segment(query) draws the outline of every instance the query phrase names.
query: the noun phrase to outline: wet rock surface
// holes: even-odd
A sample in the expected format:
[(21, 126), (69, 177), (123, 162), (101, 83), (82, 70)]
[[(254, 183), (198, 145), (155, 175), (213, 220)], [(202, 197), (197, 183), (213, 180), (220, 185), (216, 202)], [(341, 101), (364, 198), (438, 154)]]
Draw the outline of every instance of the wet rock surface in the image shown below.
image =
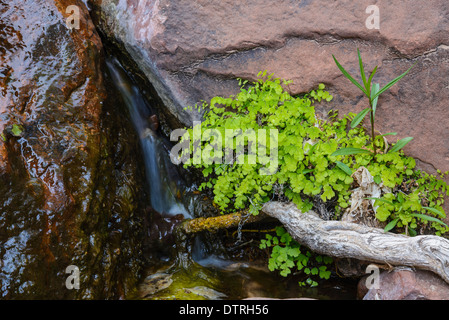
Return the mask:
[(408, 136), (416, 138), (404, 149), (408, 154), (419, 159), (422, 167), (427, 170), (440, 169), (444, 171), (449, 169), (449, 147), (440, 139), (447, 136), (449, 113), (446, 102), (449, 98), (449, 81), (446, 76), (449, 70), (449, 23), (446, 18), (449, 12), (449, 4), (443, 0), (421, 1), (403, 0), (395, 3), (379, 2), (379, 29), (369, 29), (365, 25), (371, 14), (366, 12), (372, 1), (277, 1), (275, 6), (271, 1), (248, 1), (243, 5), (234, 1), (114, 0), (94, 0), (95, 18), (101, 31), (118, 44), (134, 59), (142, 71), (152, 82), (169, 109), (181, 123), (189, 125), (201, 117), (196, 112), (186, 112), (183, 108), (218, 95), (227, 96), (238, 92), (236, 77), (254, 80), (260, 70), (266, 69), (277, 77), (294, 80), (288, 89), (294, 94), (307, 92), (324, 82), (334, 96), (333, 102), (320, 107), (324, 117), (329, 109), (338, 109), (343, 114), (360, 111), (366, 107), (366, 102), (360, 93), (339, 71), (332, 59), (333, 53), (352, 75), (356, 75), (358, 71), (356, 48), (361, 50), (366, 72), (371, 72), (375, 65), (379, 65), (375, 81), (382, 86), (399, 75), (415, 62), (418, 62), (407, 77), (380, 98), (377, 116), (378, 130), (382, 132), (398, 132), (398, 137), (389, 137), (390, 142)]
[[(149, 228), (141, 203), (145, 176), (141, 168), (138, 140), (114, 90), (106, 90), (113, 84), (102, 68), (103, 46), (82, 0), (0, 0), (0, 206), (0, 297), (5, 298), (123, 298), (134, 289), (148, 254), (146, 246), (149, 236), (163, 234), (169, 239), (177, 218), (169, 219), (153, 216), (154, 227)], [(333, 53), (352, 74), (357, 74), (356, 48), (360, 48), (368, 71), (379, 65), (376, 80), (384, 84), (407, 69), (414, 61), (418, 62), (406, 78), (380, 98), (377, 117), (381, 133), (397, 131), (399, 137), (414, 136), (415, 140), (404, 149), (408, 154), (418, 158), (425, 169), (449, 169), (449, 145), (442, 143), (448, 127), (449, 71), (448, 3), (444, 1), (403, 1), (392, 4), (380, 3), (380, 30), (370, 30), (365, 27), (367, 1), (277, 1), (248, 1), (242, 6), (234, 1), (112, 0), (93, 0), (95, 20), (101, 32), (124, 52), (152, 83), (174, 119), (170, 124), (189, 125), (202, 116), (183, 108), (216, 95), (229, 95), (238, 92), (236, 77), (253, 80), (262, 68), (278, 77), (294, 80), (288, 89), (294, 94), (307, 92), (323, 81), (335, 97), (329, 105), (319, 107), (324, 117), (330, 108), (340, 109), (341, 113), (357, 112), (366, 107), (361, 95), (341, 74), (332, 60)], [(171, 297), (224, 298), (213, 280), (190, 282), (189, 274), (182, 276), (187, 284), (177, 287), (168, 276), (163, 283), (150, 279), (150, 293)], [(65, 26), (68, 5), (77, 5), (81, 10), (80, 29), (71, 31)], [(80, 290), (67, 290), (65, 268), (71, 264), (80, 268)], [(385, 299), (439, 297), (422, 289), (399, 295), (381, 293)], [(265, 297), (266, 276), (262, 282), (249, 281), (252, 292), (244, 296)], [(163, 114), (161, 118), (149, 118), (150, 127), (155, 131), (167, 121), (168, 115)], [(434, 279), (406, 274), (402, 278), (411, 278), (420, 283), (433, 283)], [(202, 280), (214, 277), (198, 272)], [(161, 294), (169, 289), (168, 296)]]
[[(128, 158), (129, 153), (139, 155), (139, 145), (131, 127), (117, 107), (119, 100), (106, 90), (108, 79), (103, 76), (102, 61), (103, 47), (83, 1), (50, 0), (0, 0), (0, 131), (0, 247), (0, 297), (8, 299), (23, 298), (42, 299), (124, 297), (135, 282), (142, 264), (141, 257), (144, 236), (141, 226), (146, 222), (139, 214), (141, 187), (141, 174), (136, 158)], [(80, 290), (70, 290), (65, 287), (66, 269), (71, 264), (80, 269)], [(80, 29), (68, 30), (65, 20), (71, 15), (65, 11), (69, 5), (76, 5), (80, 10)]]
[(361, 279), (358, 286), (358, 297), (364, 300), (449, 300), (449, 285), (433, 273), (428, 271), (407, 269), (397, 269), (390, 272), (386, 271), (382, 271), (379, 278), (378, 287), (373, 287), (369, 289), (366, 286), (366, 277)]

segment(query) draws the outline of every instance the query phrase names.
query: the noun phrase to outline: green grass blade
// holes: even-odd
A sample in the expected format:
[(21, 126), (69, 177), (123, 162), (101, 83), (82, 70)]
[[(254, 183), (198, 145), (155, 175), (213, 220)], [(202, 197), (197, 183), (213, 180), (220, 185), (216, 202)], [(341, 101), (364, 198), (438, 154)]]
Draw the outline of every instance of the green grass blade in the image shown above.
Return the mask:
[(371, 88), (371, 83), (374, 76), (377, 70), (378, 66), (376, 66), (373, 70), (368, 80), (367, 86), (369, 87), (367, 88)]
[[(378, 96), (371, 100), (373, 102), (371, 102), (373, 113), (373, 119), (375, 116), (377, 106), (378, 98), (380, 96)], [(375, 96), (379, 90), (379, 86), (380, 87), (378, 83), (374, 83), (371, 92), (371, 96)]]
[(360, 113), (355, 116), (351, 123), (351, 128), (353, 128), (357, 127), (358, 124), (364, 119), (366, 115), (370, 110), (370, 108), (363, 109)]
[(372, 98), (373, 99), (375, 98), (387, 90), (401, 79), (407, 74), (416, 63), (415, 63), (405, 72), (401, 75), (396, 78), (388, 83), (388, 84), (375, 94)]
[(448, 227), (445, 223), (438, 219), (434, 217), (429, 216), (422, 214), (409, 214), (412, 216), (425, 220), (438, 223), (443, 225), (447, 227)]
[(367, 87), (367, 82), (365, 73), (361, 56), (359, 49), (357, 49), (358, 57), (359, 61), (360, 71), (363, 83), (365, 87), (366, 92), (370, 91), (369, 90), (369, 87)]
[(409, 226), (408, 227), (409, 235), (413, 237), (417, 235), (417, 232)]
[(346, 71), (337, 60), (334, 55), (332, 55), (335, 62), (337, 66), (346, 78), (347, 78), (355, 85), (364, 93), (368, 96), (368, 94), (364, 88)]
[(352, 171), (347, 165), (339, 161), (336, 161), (336, 165), (347, 174), (350, 176), (351, 176), (353, 172)]
[(402, 149), (407, 144), (412, 140), (413, 140), (413, 137), (408, 137), (400, 140), (387, 152), (390, 153), (396, 152)]
[(446, 219), (446, 215), (442, 212), (434, 208), (428, 207), (422, 207), (422, 208), (432, 212), (433, 213), (434, 213), (444, 219), (445, 217)]
[(394, 228), (399, 220), (399, 218), (397, 218), (393, 220), (389, 223), (388, 223), (384, 229), (384, 232), (387, 232)]
[(362, 123), (362, 121), (370, 110), (372, 110), (369, 108), (367, 108), (363, 110), (352, 119), (351, 126), (353, 129), (358, 126), (361, 121)]
[(342, 148), (334, 152), (331, 156), (347, 155), (360, 154), (372, 154), (372, 152), (368, 150), (359, 148), (354, 148), (350, 147), (348, 148)]
[(397, 132), (393, 132), (389, 133), (383, 134), (380, 136), (384, 137), (382, 136), (396, 135), (397, 135)]
[(306, 174), (314, 171), (314, 169), (306, 169), (302, 171), (302, 174)]

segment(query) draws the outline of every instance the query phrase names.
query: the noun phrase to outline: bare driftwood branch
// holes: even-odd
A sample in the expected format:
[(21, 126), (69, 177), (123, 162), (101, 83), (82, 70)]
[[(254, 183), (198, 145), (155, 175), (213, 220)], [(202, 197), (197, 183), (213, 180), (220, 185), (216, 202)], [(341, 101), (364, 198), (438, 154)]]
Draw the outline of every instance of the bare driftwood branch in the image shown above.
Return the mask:
[(281, 222), (293, 238), (299, 243), (306, 246), (317, 253), (339, 258), (350, 258), (395, 266), (408, 266), (431, 271), (437, 274), (449, 284), (449, 240), (439, 236), (425, 235), (411, 237), (398, 234), (386, 233), (381, 229), (345, 221), (324, 221), (315, 212), (311, 211), (304, 213), (298, 210), (296, 205), (292, 203), (276, 202), (270, 202), (265, 204), (260, 214), (256, 216), (241, 212), (214, 217), (185, 220), (177, 229), (184, 235), (190, 235), (204, 231), (215, 232), (221, 229), (237, 227), (243, 224), (258, 222), (269, 216), (274, 218)]
[(317, 253), (340, 258), (352, 258), (380, 263), (385, 263), (394, 266), (410, 266), (434, 272), (449, 283), (449, 240), (439, 236), (426, 235), (411, 237), (398, 234), (386, 233), (381, 229), (369, 227), (355, 223), (340, 221), (325, 221), (320, 218), (312, 211), (304, 213), (298, 210), (296, 205), (291, 203), (269, 202), (261, 209), (264, 213), (279, 220), (290, 234), (297, 242), (306, 246)]

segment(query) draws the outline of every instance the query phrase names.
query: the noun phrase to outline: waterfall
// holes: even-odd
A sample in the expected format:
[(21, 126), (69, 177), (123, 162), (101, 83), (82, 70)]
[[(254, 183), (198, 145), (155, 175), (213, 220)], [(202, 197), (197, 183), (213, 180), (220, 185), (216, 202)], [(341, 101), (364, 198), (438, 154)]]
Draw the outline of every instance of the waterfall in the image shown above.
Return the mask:
[(125, 71), (116, 58), (109, 58), (106, 62), (110, 74), (117, 89), (120, 93), (130, 114), (131, 120), (140, 138), (140, 143), (143, 151), (144, 157), (146, 176), (149, 187), (151, 204), (152, 208), (162, 214), (171, 215), (182, 214), (186, 217), (191, 217), (189, 212), (176, 194), (183, 194), (177, 181), (172, 178), (174, 173), (177, 169), (175, 165), (171, 163), (168, 151), (165, 147), (162, 138), (158, 133), (151, 129), (147, 119), (151, 116), (155, 114), (144, 98), (137, 86), (130, 81)]

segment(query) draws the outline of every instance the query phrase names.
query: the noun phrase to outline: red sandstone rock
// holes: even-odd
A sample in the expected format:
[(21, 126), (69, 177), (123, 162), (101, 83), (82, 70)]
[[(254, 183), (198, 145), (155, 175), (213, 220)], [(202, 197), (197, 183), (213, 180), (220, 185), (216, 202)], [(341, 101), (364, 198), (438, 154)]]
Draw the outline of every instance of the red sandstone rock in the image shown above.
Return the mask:
[(417, 270), (414, 271), (410, 269), (411, 270), (394, 270), (391, 272), (383, 271), (380, 273), (379, 288), (372, 288), (368, 290), (364, 284), (366, 277), (362, 278), (359, 284), (358, 291), (358, 296), (363, 298), (365, 300), (449, 300), (449, 285), (436, 275), (429, 271)]
[(324, 115), (330, 108), (339, 109), (341, 113), (358, 112), (367, 106), (360, 93), (339, 71), (332, 59), (333, 53), (353, 76), (358, 72), (356, 49), (360, 48), (365, 64), (365, 70), (370, 71), (379, 64), (376, 81), (383, 85), (403, 72), (414, 63), (419, 62), (408, 75), (380, 98), (377, 116), (377, 129), (383, 133), (397, 131), (399, 136), (388, 138), (392, 142), (407, 136), (416, 138), (404, 149), (408, 154), (419, 159), (421, 166), (428, 170), (434, 169), (449, 170), (449, 147), (447, 143), (449, 122), (449, 84), (447, 76), (449, 69), (449, 23), (446, 17), (449, 4), (444, 0), (420, 1), (407, 0), (377, 3), (380, 19), (379, 29), (368, 29), (365, 24), (370, 14), (365, 10), (373, 1), (327, 1), (323, 0), (289, 1), (251, 0), (242, 4), (229, 0), (212, 1), (166, 0), (97, 0), (94, 5), (99, 26), (107, 36), (118, 41), (151, 81), (168, 108), (181, 123), (189, 125), (200, 116), (194, 112), (186, 112), (183, 108), (218, 95), (230, 96), (238, 91), (236, 77), (255, 80), (258, 72), (265, 69), (276, 76), (294, 81), (288, 88), (294, 94), (306, 92), (325, 82), (334, 97), (334, 101), (320, 107)]

